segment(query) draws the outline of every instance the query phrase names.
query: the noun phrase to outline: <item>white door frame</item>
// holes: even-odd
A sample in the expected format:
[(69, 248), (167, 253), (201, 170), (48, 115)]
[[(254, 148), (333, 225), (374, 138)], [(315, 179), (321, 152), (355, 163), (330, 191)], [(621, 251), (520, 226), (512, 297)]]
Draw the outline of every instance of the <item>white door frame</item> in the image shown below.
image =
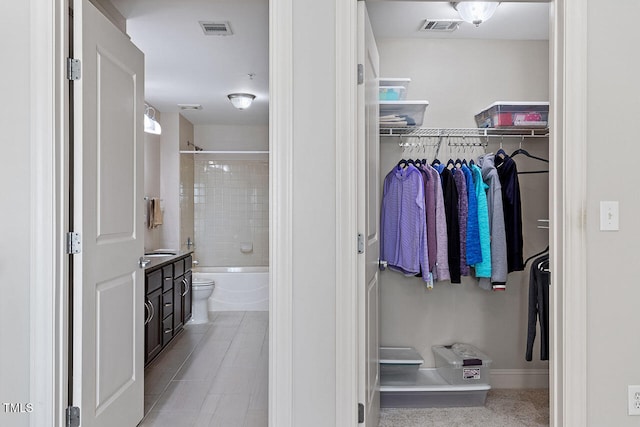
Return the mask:
[(550, 47), (552, 115), (550, 194), (550, 245), (552, 261), (551, 296), (551, 352), (550, 375), (551, 401), (551, 426), (587, 426), (587, 355), (586, 234), (586, 177), (587, 95), (587, 2), (579, 0), (555, 0), (552, 11), (552, 34)]
[[(587, 425), (586, 313), (585, 218), (586, 193), (585, 188), (586, 165), (583, 141), (586, 136), (586, 76), (587, 12), (585, 2), (580, 0), (556, 0), (553, 5), (552, 71), (554, 132), (551, 138), (551, 245), (553, 264), (553, 307), (551, 382), (552, 392), (552, 426)], [(63, 425), (63, 410), (66, 403), (66, 286), (62, 235), (65, 228), (66, 140), (64, 75), (66, 4), (63, 0), (30, 0), (32, 13), (31, 40), (31, 100), (32, 133), (31, 234), (32, 260), (29, 283), (31, 291), (31, 400), (39, 409), (31, 415), (31, 425)], [(293, 149), (293, 48), (294, 28), (292, 18), (293, 0), (270, 0), (270, 183), (271, 197), (270, 242), (271, 248), (270, 310), (269, 414), (271, 426), (288, 427), (293, 423), (292, 292), (292, 188), (291, 161)], [(353, 339), (357, 331), (354, 289), (344, 284), (355, 283), (355, 265), (345, 260), (352, 256), (357, 231), (347, 195), (340, 186), (336, 216), (339, 222), (336, 257), (341, 254), (336, 280), (337, 309), (336, 348), (336, 426), (354, 425), (355, 401), (357, 394), (357, 340)], [(349, 88), (352, 83), (356, 53), (354, 1), (336, 0), (336, 68), (337, 88)], [(337, 182), (348, 180), (355, 159), (349, 149), (353, 131), (345, 126), (355, 112), (354, 97), (338, 96), (336, 103), (337, 122), (335, 143), (338, 148)]]
[(30, 400), (34, 409), (30, 416), (30, 426), (64, 426), (64, 411), (67, 401), (67, 352), (68, 274), (64, 249), (64, 233), (68, 228), (68, 163), (68, 95), (65, 71), (68, 41), (68, 6), (65, 0), (29, 0), (31, 12), (30, 32), (31, 130), (30, 146), (31, 160), (30, 210), (31, 222), (30, 244), (31, 250), (31, 264), (29, 278), (30, 296)]

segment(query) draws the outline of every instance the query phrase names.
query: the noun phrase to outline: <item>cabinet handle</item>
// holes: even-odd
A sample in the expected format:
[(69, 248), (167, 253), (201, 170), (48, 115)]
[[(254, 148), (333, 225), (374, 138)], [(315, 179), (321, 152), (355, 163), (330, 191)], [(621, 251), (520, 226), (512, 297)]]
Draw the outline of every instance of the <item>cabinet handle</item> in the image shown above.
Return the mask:
[(173, 279), (172, 277), (165, 277), (164, 279), (165, 281), (169, 281)]
[(150, 321), (149, 317), (150, 313), (150, 309), (147, 301), (145, 301), (145, 314), (146, 314), (145, 318), (144, 325), (147, 325)]
[(173, 329), (165, 329), (164, 332), (164, 334), (172, 333), (173, 331)]
[(149, 305), (151, 310), (151, 313), (149, 317), (149, 323), (152, 320), (155, 314), (155, 309), (151, 300), (148, 300)]
[(188, 280), (185, 278), (182, 279), (182, 283), (184, 286), (184, 292), (182, 294), (183, 298), (187, 294), (189, 290), (189, 287)]
[(168, 302), (163, 305), (166, 307), (172, 306), (172, 302)]

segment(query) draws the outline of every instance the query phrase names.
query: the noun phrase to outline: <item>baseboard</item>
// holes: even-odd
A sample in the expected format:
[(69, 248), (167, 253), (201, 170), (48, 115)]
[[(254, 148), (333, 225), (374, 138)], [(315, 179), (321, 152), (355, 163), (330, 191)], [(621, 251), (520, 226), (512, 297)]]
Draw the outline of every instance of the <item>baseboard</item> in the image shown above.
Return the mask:
[(549, 373), (548, 369), (491, 369), (491, 386), (495, 389), (515, 389), (538, 388), (549, 388)]

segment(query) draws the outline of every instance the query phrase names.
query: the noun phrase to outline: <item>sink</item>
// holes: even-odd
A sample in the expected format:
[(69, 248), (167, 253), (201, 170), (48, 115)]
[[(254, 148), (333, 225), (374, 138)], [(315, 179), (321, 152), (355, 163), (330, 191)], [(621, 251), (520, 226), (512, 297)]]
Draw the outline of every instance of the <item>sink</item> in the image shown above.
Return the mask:
[(172, 249), (156, 249), (156, 250), (149, 252), (145, 253), (144, 256), (147, 257), (164, 257), (173, 256), (177, 255), (177, 251), (176, 251)]

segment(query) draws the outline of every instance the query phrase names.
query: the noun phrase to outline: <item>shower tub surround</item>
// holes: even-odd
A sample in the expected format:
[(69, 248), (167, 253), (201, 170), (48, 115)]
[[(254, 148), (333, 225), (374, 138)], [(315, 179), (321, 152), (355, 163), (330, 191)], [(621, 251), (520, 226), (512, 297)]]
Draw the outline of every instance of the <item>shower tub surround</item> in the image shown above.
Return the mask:
[(196, 256), (200, 266), (213, 267), (247, 267), (266, 266), (269, 262), (269, 196), (268, 192), (269, 178), (269, 168), (267, 155), (249, 158), (221, 159), (219, 155), (199, 154), (194, 158), (194, 237)]

